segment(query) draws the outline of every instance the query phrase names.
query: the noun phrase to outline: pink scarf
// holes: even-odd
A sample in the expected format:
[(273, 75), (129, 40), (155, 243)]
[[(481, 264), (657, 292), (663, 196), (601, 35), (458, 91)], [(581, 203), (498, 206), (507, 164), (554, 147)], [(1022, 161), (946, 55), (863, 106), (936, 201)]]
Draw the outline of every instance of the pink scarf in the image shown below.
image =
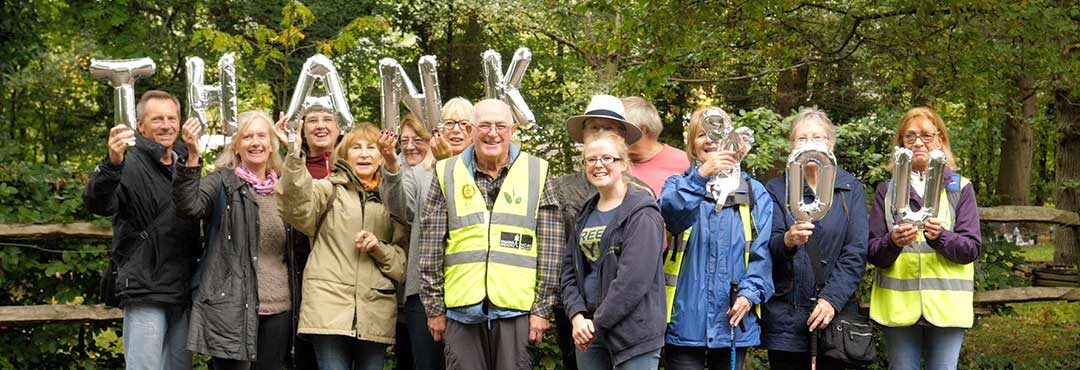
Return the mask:
[(257, 194), (265, 196), (272, 193), (278, 180), (277, 174), (272, 170), (268, 170), (265, 180), (261, 180), (251, 171), (241, 164), (234, 169), (234, 172), (238, 177), (247, 182), (252, 186)]

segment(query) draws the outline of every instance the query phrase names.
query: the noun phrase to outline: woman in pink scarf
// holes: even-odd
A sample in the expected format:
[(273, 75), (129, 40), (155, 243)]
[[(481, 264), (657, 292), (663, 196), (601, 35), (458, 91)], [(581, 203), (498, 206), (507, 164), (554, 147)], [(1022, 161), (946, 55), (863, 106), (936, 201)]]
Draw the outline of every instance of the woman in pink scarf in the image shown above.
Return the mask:
[(198, 121), (189, 119), (182, 130), (190, 155), (178, 165), (174, 185), (174, 199), (180, 216), (202, 219), (205, 231), (204, 251), (196, 273), (188, 343), (188, 350), (210, 355), (216, 369), (281, 369), (291, 344), (294, 323), (290, 312), (294, 312), (299, 297), (289, 276), (296, 268), (287, 235), (292, 232), (279, 217), (277, 197), (273, 194), (282, 162), (278, 149), (282, 137), (276, 134), (269, 116), (262, 112), (252, 111), (239, 115), (238, 130), (215, 163), (215, 171), (201, 179), (202, 166), (198, 141), (202, 131)]

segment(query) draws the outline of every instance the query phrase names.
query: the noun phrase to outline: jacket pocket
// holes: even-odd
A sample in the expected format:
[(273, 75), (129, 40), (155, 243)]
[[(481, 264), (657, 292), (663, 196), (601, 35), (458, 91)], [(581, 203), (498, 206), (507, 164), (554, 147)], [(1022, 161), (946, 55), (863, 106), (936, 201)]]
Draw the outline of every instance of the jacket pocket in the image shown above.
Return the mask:
[(131, 240), (131, 245), (127, 248), (125, 261), (118, 269), (116, 287), (120, 296), (129, 297), (151, 293), (152, 275), (156, 265), (156, 250), (148, 240), (137, 235)]
[(607, 335), (609, 348), (615, 351), (635, 345), (641, 342), (649, 336), (652, 328), (656, 325), (650, 325), (646, 317), (646, 310), (643, 306), (639, 306), (628, 314), (619, 322), (615, 324)]
[(396, 288), (392, 282), (380, 273), (376, 273), (375, 278), (366, 295), (366, 301), (359, 303), (366, 305), (370, 314), (370, 320), (368, 332), (374, 336), (385, 337), (395, 337), (395, 331), (397, 308)]
[(199, 326), (203, 333), (202, 337), (208, 349), (225, 353), (239, 354), (246, 339), (243, 330), (243, 326), (246, 320), (245, 315), (247, 309), (242, 303), (229, 299), (207, 299), (198, 303), (196, 309), (201, 312), (202, 322)]

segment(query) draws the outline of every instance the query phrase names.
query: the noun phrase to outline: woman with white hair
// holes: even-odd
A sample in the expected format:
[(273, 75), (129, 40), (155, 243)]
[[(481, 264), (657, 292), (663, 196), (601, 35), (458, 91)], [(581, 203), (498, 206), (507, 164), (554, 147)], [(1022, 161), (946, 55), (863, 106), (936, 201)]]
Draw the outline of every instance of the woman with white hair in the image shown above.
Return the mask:
[[(763, 343), (767, 350), (771, 369), (810, 369), (810, 332), (826, 329), (841, 311), (854, 312), (859, 308), (855, 293), (865, 268), (868, 236), (866, 203), (863, 184), (853, 175), (837, 167), (834, 189), (816, 189), (818, 172), (804, 171), (804, 202), (811, 203), (816, 192), (832, 192), (834, 201), (830, 210), (822, 220), (815, 222), (795, 221), (787, 207), (787, 181), (793, 181), (784, 175), (771, 180), (765, 185), (775, 200), (769, 250), (773, 261), (772, 278), (777, 291), (772, 298), (763, 305)], [(789, 141), (792, 151), (802, 145), (813, 144), (824, 146), (831, 151), (835, 143), (835, 129), (825, 113), (810, 107), (798, 113), (791, 122)], [(820, 355), (817, 359), (819, 369), (843, 369), (844, 363)], [(813, 259), (826, 262), (820, 267), (825, 281), (815, 281), (815, 272), (811, 265)]]

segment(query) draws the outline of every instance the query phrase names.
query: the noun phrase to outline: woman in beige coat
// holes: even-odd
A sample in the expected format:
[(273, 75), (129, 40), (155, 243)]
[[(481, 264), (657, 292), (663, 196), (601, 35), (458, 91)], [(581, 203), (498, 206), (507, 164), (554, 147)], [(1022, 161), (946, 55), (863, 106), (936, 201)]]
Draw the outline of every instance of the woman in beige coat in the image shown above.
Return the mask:
[(356, 127), (344, 137), (335, 150), (333, 172), (326, 179), (313, 179), (305, 167), (303, 152), (298, 145), (291, 147), (285, 162), (282, 177), (276, 190), (280, 198), (280, 211), (285, 221), (312, 239), (312, 250), (305, 268), (298, 332), (310, 336), (314, 345), (319, 368), (323, 370), (354, 369), (382, 369), (386, 347), (394, 342), (396, 315), (395, 286), (404, 282), (406, 256), (400, 242), (407, 234), (405, 227), (392, 219), (379, 197), (379, 171), (384, 161), (377, 148), (379, 132), (373, 125), (365, 124)]

